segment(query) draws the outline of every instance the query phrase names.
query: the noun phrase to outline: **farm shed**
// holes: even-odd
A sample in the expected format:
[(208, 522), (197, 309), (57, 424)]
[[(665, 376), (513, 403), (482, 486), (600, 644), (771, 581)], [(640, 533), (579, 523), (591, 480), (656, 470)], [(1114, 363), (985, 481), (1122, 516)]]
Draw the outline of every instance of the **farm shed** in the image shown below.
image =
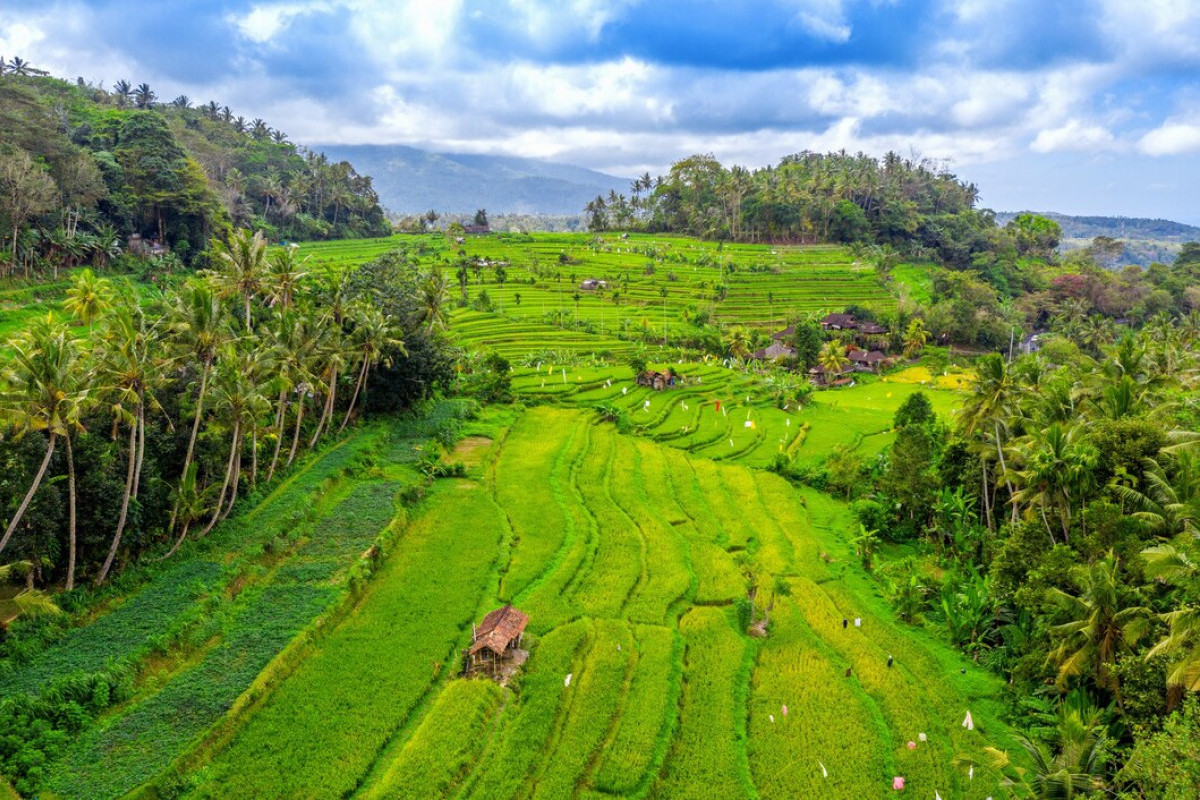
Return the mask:
[(648, 387), (657, 391), (661, 391), (666, 388), (675, 386), (676, 376), (669, 372), (661, 372), (652, 370), (648, 370), (637, 375), (637, 385)]
[(603, 280), (593, 279), (586, 279), (579, 284), (579, 289), (591, 291), (600, 290), (606, 290), (608, 287), (607, 282)]
[(886, 360), (886, 356), (882, 352), (877, 350), (867, 351), (856, 349), (848, 352), (847, 356), (854, 366), (859, 371), (876, 372)]
[(795, 335), (796, 330), (794, 325), (790, 325), (781, 331), (772, 334), (771, 339), (775, 341), (780, 341), (791, 337)]
[(506, 605), (487, 614), (478, 626), (473, 626), (472, 644), (468, 651), (468, 670), (483, 666), (489, 666), (494, 670), (497, 663), (508, 655), (510, 651), (519, 647), (522, 641), (523, 633), (529, 619), (527, 615), (510, 605)]

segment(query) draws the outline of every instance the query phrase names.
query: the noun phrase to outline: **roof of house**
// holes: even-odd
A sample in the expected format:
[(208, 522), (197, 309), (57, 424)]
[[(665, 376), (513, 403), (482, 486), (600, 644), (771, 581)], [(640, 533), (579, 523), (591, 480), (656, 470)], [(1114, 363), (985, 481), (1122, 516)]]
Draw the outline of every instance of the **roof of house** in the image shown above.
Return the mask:
[(779, 340), (793, 336), (796, 330), (794, 325), (791, 325), (783, 330), (772, 334), (771, 337), (774, 340)]
[(777, 341), (765, 348), (755, 351), (751, 356), (756, 359), (772, 359), (782, 357), (791, 357), (795, 355), (794, 349), (783, 344)]
[(887, 329), (873, 322), (862, 322), (857, 324), (857, 328), (860, 333), (871, 334), (882, 334), (887, 333)]
[(858, 324), (853, 314), (830, 314), (820, 321), (822, 325), (831, 326), (837, 326), (845, 328), (850, 327), (854, 327)]
[(487, 614), (475, 631), (475, 638), (469, 652), (472, 656), (485, 648), (497, 653), (503, 653), (510, 642), (522, 633), (528, 622), (529, 617), (509, 604)]
[(861, 362), (875, 364), (883, 361), (886, 357), (882, 352), (877, 350), (867, 351), (855, 349), (848, 352), (847, 357), (854, 362)]

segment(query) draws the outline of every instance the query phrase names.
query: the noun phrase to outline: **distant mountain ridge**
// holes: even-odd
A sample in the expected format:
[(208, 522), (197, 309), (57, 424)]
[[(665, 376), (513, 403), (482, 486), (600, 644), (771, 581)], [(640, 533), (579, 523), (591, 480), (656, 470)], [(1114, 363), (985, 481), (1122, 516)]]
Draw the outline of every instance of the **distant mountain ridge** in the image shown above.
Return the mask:
[[(1114, 216), (1077, 216), (1048, 212), (1032, 212), (1057, 221), (1062, 228), (1064, 239), (1090, 239), (1099, 236), (1107, 236), (1116, 239), (1126, 239), (1181, 243), (1188, 241), (1200, 241), (1200, 227), (1163, 219), (1137, 218)], [(998, 224), (1003, 225), (1022, 212), (997, 212), (996, 217)]]
[(413, 215), (432, 209), (439, 212), (469, 213), (483, 207), (492, 213), (563, 215), (582, 214), (585, 205), (599, 194), (607, 195), (611, 191), (628, 194), (630, 180), (580, 167), (527, 158), (473, 154), (435, 153), (403, 145), (315, 145), (311, 149), (325, 153), (333, 161), (349, 160), (360, 174), (370, 175), (381, 202), (390, 212)]

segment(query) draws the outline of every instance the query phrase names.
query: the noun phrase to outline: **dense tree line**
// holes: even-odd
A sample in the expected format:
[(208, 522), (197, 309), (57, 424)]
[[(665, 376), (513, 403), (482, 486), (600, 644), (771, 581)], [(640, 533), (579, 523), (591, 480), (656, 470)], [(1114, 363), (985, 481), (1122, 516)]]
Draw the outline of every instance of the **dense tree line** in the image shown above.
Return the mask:
[(185, 95), (161, 104), (149, 85), (118, 81), (110, 90), (81, 80), (74, 83), (54, 79), (23, 64), (17, 69), (8, 61), (0, 71), (0, 275), (23, 275), (86, 263), (102, 268), (121, 253), (132, 233), (160, 243), (183, 263), (195, 263), (212, 237), (237, 226), (253, 227), (274, 240), (379, 236), (391, 232), (369, 177), (358, 175), (348, 162), (331, 163), (325, 156), (298, 148), (259, 118), (249, 121), (214, 101), (195, 108)]
[[(862, 526), (856, 544), (865, 567), (878, 569), (902, 618), (941, 627), (952, 642), (1014, 684), (1014, 721), (1027, 732), (1025, 766), (1001, 753), (977, 766), (1003, 771), (1020, 796), (1168, 798), (1197, 783), (1185, 766), (1169, 763), (1172, 754), (1194, 759), (1197, 707), (1183, 698), (1200, 689), (1200, 546), (1200, 414), (1195, 403), (1200, 319), (1164, 320), (1083, 349), (1066, 336), (1051, 337), (1041, 352), (1009, 362), (997, 353), (977, 361), (978, 378), (957, 418), (938, 420), (924, 394), (914, 394), (895, 415), (896, 441), (888, 453), (866, 462), (848, 448), (832, 453), (822, 468), (794, 476), (846, 494)], [(877, 564), (877, 547), (885, 539), (929, 554)]]
[(47, 317), (13, 337), (0, 384), (0, 500), (5, 528), (0, 532), (0, 563), (24, 562), (30, 587), (61, 582), (68, 590), (84, 580), (102, 583), (114, 569), (150, 548), (170, 554), (191, 536), (202, 536), (229, 513), (239, 497), (267, 484), (297, 458), (368, 409), (398, 409), (450, 384), (457, 355), (439, 333), (445, 322), (445, 295), (402, 254), (392, 253), (345, 274), (317, 274), (290, 247), (268, 252), (263, 235), (240, 231), (212, 245), (214, 268), (162, 293), (78, 271), (64, 305), (87, 334)]

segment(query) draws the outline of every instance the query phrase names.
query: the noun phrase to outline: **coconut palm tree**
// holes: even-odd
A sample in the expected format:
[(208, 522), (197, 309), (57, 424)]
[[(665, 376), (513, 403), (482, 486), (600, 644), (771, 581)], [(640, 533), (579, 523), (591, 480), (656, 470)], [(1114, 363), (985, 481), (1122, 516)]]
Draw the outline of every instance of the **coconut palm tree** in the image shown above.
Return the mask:
[(143, 82), (137, 86), (133, 93), (135, 104), (140, 109), (148, 109), (153, 107), (156, 95), (151, 89), (148, 84)]
[(117, 98), (118, 106), (123, 107), (128, 105), (134, 93), (133, 85), (125, 79), (121, 79), (114, 84), (113, 93)]
[(270, 306), (285, 310), (293, 307), (298, 287), (308, 274), (302, 270), (310, 257), (298, 258), (298, 246), (293, 244), (272, 253), (269, 258), (268, 271), (262, 281), (264, 292)]
[(1047, 508), (1052, 508), (1057, 512), (1065, 540), (1069, 541), (1073, 492), (1078, 495), (1081, 509), (1084, 503), (1083, 491), (1094, 474), (1099, 457), (1094, 447), (1082, 439), (1082, 426), (1067, 428), (1056, 421), (1043, 430), (1034, 432), (1014, 442), (1011, 448), (1019, 466), (1011, 475), (1019, 490), (1014, 493), (1013, 500), (1019, 505), (1023, 504), (1031, 511), (1036, 506), (1053, 543), (1055, 538), (1047, 516)]
[(173, 488), (171, 499), (175, 515), (175, 523), (180, 527), (180, 533), (172, 547), (158, 560), (164, 560), (175, 554), (185, 541), (191, 525), (204, 516), (209, 507), (213, 486), (202, 488), (197, 483), (198, 464), (192, 463), (188, 468), (177, 486)]
[(370, 369), (381, 361), (390, 366), (390, 353), (395, 351), (406, 354), (399, 330), (392, 320), (373, 306), (362, 304), (352, 308), (351, 312), (354, 328), (348, 339), (348, 348), (359, 358), (359, 369), (354, 391), (338, 432), (344, 430), (353, 412), (360, 393), (369, 376)]
[(105, 398), (109, 403), (113, 418), (114, 435), (121, 424), (129, 426), (129, 435), (125, 487), (116, 528), (109, 551), (95, 582), (98, 586), (106, 580), (120, 547), (131, 501), (137, 498), (145, 452), (145, 434), (147, 410), (161, 410), (155, 391), (161, 383), (166, 362), (161, 352), (162, 332), (156, 323), (149, 323), (136, 294), (130, 287), (116, 307), (101, 343), (98, 369), (101, 373)]
[(188, 284), (181, 293), (175, 296), (166, 317), (171, 339), (178, 351), (200, 368), (200, 381), (190, 436), (182, 471), (185, 475), (193, 457), (210, 376), (220, 348), (231, 337), (226, 324), (224, 309), (217, 295), (206, 282), (194, 281)]
[(1119, 706), (1123, 706), (1119, 676), (1114, 669), (1118, 656), (1132, 653), (1134, 646), (1148, 630), (1149, 610), (1133, 602), (1119, 572), (1119, 560), (1111, 553), (1090, 565), (1080, 565), (1073, 570), (1072, 579), (1080, 591), (1076, 596), (1055, 588), (1050, 589), (1052, 599), (1056, 601), (1069, 620), (1050, 629), (1059, 639), (1058, 646), (1049, 656), (1058, 665), (1058, 681), (1060, 686), (1073, 677), (1089, 678), (1098, 686), (1114, 693)]
[(818, 363), (827, 375), (835, 379), (847, 369), (851, 362), (847, 356), (844, 344), (837, 340), (832, 340), (823, 344), (818, 355)]
[(740, 326), (734, 326), (730, 331), (726, 347), (731, 356), (738, 359), (745, 359), (750, 353), (750, 342), (748, 334), (744, 327)]
[(243, 448), (245, 431), (269, 404), (261, 392), (261, 386), (255, 382), (258, 354), (252, 347), (225, 344), (218, 359), (213, 388), (213, 407), (219, 422), (229, 433), (230, 448), (222, 483), (212, 515), (201, 535), (208, 534), (218, 521), (227, 517), (237, 498), (241, 469), (241, 453)]
[(1175, 454), (1176, 465), (1173, 476), (1169, 476), (1159, 463), (1151, 459), (1145, 459), (1144, 491), (1114, 482), (1110, 487), (1122, 501), (1134, 510), (1132, 516), (1146, 524), (1155, 535), (1168, 538), (1183, 534), (1200, 537), (1200, 526), (1196, 517), (1200, 510), (1200, 457), (1185, 449)]
[(231, 233), (228, 243), (214, 241), (213, 248), (219, 269), (207, 272), (215, 287), (226, 296), (241, 296), (247, 333), (253, 330), (251, 300), (260, 291), (266, 270), (266, 242), (261, 231), (252, 234), (244, 229)]
[[(26, 331), (11, 342), (11, 354), (4, 371), (4, 391), (0, 392), (0, 418), (9, 422), (20, 435), (30, 432), (47, 433), (46, 452), (25, 496), (10, 520), (0, 541), (0, 553), (5, 549), (45, 477), (58, 439), (79, 428), (80, 405), (87, 396), (87, 371), (78, 341), (69, 335), (68, 328), (48, 315), (33, 322)], [(74, 536), (69, 550), (74, 554)]]
[[(1015, 491), (1004, 454), (1004, 446), (1013, 425), (1020, 416), (1020, 394), (1002, 356), (994, 353), (983, 357), (977, 363), (977, 379), (973, 386), (974, 390), (959, 412), (959, 419), (964, 433), (968, 436), (982, 435), (984, 439), (990, 434), (995, 448), (1003, 479), (1009, 492), (1013, 523), (1017, 517), (1017, 505), (1015, 499)], [(990, 497), (986, 466), (984, 461), (984, 480), (985, 506), (990, 508)]]
[(73, 277), (71, 288), (67, 290), (63, 306), (65, 310), (88, 327), (90, 333), (97, 317), (103, 314), (111, 308), (114, 294), (111, 282), (106, 279), (97, 277), (91, 270), (85, 268)]
[[(433, 266), (419, 287), (419, 317), (422, 324), (426, 325), (428, 333), (446, 329), (449, 324), (448, 305), (449, 292), (445, 276), (441, 270)], [(463, 290), (465, 298), (465, 272), (466, 268), (465, 264), (459, 267), (459, 280), (463, 283)]]
[(920, 318), (912, 318), (904, 334), (904, 355), (908, 358), (915, 358), (922, 352), (929, 338), (929, 334)]
[(1189, 691), (1200, 691), (1200, 607), (1194, 601), (1200, 597), (1200, 564), (1190, 551), (1193, 540), (1185, 536), (1179, 545), (1166, 544), (1154, 546), (1142, 551), (1146, 578), (1161, 581), (1178, 588), (1186, 601), (1175, 610), (1159, 615), (1160, 619), (1168, 625), (1168, 632), (1145, 654), (1148, 659), (1161, 655), (1169, 657), (1167, 685)]

